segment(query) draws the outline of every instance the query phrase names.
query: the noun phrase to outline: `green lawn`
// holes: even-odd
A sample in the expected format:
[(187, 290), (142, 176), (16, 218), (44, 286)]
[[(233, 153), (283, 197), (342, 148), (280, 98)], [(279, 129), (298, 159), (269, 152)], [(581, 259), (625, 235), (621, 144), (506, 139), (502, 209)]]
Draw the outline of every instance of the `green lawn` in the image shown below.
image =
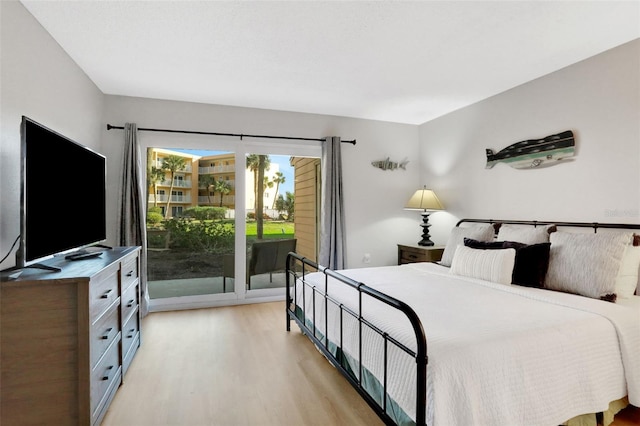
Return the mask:
[[(293, 222), (277, 221), (263, 221), (263, 239), (274, 239), (293, 238), (295, 229)], [(256, 226), (256, 222), (252, 221), (246, 223), (246, 235), (249, 237), (254, 237), (257, 235)]]

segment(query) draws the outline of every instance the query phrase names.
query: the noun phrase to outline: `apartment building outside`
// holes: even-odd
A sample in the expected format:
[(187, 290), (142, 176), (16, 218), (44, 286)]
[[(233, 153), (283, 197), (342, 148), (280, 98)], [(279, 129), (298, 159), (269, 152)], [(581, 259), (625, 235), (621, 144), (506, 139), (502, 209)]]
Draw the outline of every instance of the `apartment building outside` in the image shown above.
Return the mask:
[[(170, 172), (165, 171), (162, 179), (156, 183), (155, 190), (149, 186), (148, 207), (159, 206), (164, 216), (168, 204), (170, 212), (168, 217), (177, 217), (188, 208), (196, 206), (221, 206), (227, 208), (227, 217), (234, 218), (236, 200), (235, 157), (234, 153), (217, 153), (213, 155), (200, 156), (170, 149), (150, 148), (148, 153), (149, 165), (161, 170), (163, 160), (173, 155), (184, 159), (184, 168), (175, 172), (172, 190)], [(320, 174), (320, 162), (319, 158), (291, 157), (290, 164), (294, 169), (295, 214), (294, 219), (295, 234), (298, 241), (297, 251), (309, 259), (316, 259), (319, 244)], [(248, 213), (253, 212), (255, 199), (253, 172), (245, 167), (245, 205)], [(277, 212), (271, 209), (275, 197), (283, 194), (281, 189), (277, 195), (275, 187), (266, 187), (264, 195), (264, 204), (267, 214), (271, 217), (277, 217)], [(214, 191), (204, 182), (222, 181), (228, 184), (229, 192), (225, 194)], [(265, 176), (272, 180), (279, 170), (279, 164), (271, 163), (269, 170), (265, 171)]]
[[(168, 207), (170, 217), (180, 216), (182, 212), (191, 207), (200, 206), (227, 207), (228, 211), (228, 217), (234, 217), (236, 200), (235, 153), (223, 153), (201, 156), (174, 150), (158, 148), (150, 148), (148, 152), (148, 160), (151, 167), (162, 170), (164, 160), (171, 156), (176, 156), (184, 159), (184, 168), (175, 171), (172, 186), (171, 172), (165, 168), (163, 178), (155, 183), (155, 190), (150, 185), (147, 203), (149, 207), (159, 206), (164, 216)], [(247, 213), (253, 212), (255, 203), (254, 180), (254, 173), (245, 167), (246, 178), (245, 201)], [(275, 213), (271, 208), (277, 195), (275, 187), (267, 187), (264, 191), (264, 206), (270, 216)], [(272, 180), (279, 170), (279, 164), (271, 164), (269, 170), (265, 170), (265, 177)], [(216, 191), (214, 184), (221, 181), (227, 184), (228, 193)]]

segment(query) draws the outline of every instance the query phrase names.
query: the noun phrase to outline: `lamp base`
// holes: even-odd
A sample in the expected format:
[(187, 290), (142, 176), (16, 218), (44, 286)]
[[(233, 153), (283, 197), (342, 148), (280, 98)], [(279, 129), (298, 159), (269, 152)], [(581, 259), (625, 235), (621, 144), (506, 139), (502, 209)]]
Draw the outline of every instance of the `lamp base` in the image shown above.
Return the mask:
[(423, 246), (433, 246), (436, 244), (430, 240), (429, 227), (432, 225), (428, 223), (428, 218), (431, 212), (425, 211), (421, 213), (423, 222), (419, 225), (422, 227), (422, 239), (418, 243), (418, 245)]

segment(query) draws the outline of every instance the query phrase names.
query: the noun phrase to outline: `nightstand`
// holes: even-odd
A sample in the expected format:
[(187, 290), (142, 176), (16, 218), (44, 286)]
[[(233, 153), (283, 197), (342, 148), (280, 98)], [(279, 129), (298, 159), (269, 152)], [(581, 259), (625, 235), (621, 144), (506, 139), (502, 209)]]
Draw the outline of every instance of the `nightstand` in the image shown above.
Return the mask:
[(408, 245), (398, 244), (398, 265), (419, 262), (436, 262), (440, 260), (444, 250), (444, 246), (421, 246), (416, 244), (412, 245)]

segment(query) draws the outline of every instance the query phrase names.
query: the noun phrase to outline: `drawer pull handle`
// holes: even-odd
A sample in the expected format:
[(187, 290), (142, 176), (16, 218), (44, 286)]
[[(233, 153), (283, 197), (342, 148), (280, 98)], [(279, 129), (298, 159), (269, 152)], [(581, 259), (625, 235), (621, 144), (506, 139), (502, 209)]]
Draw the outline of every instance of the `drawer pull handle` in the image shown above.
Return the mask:
[(101, 336), (101, 339), (106, 340), (108, 340), (110, 335), (113, 330), (112, 326), (111, 328), (109, 328), (104, 332), (106, 333)]
[(134, 272), (133, 270), (129, 272), (125, 275), (128, 277), (129, 277), (133, 276)]
[(129, 301), (126, 306), (129, 308), (133, 307), (135, 300), (136, 299), (133, 299)]
[(110, 289), (106, 291), (101, 297), (103, 299), (108, 299), (110, 294), (111, 293), (113, 289)]
[(110, 366), (108, 367), (107, 367), (103, 377), (102, 378), (103, 381), (106, 381), (110, 379), (109, 374), (112, 369), (113, 371), (114, 366)]
[(130, 329), (129, 332), (130, 334), (127, 335), (127, 338), (133, 338), (136, 329), (134, 328)]

